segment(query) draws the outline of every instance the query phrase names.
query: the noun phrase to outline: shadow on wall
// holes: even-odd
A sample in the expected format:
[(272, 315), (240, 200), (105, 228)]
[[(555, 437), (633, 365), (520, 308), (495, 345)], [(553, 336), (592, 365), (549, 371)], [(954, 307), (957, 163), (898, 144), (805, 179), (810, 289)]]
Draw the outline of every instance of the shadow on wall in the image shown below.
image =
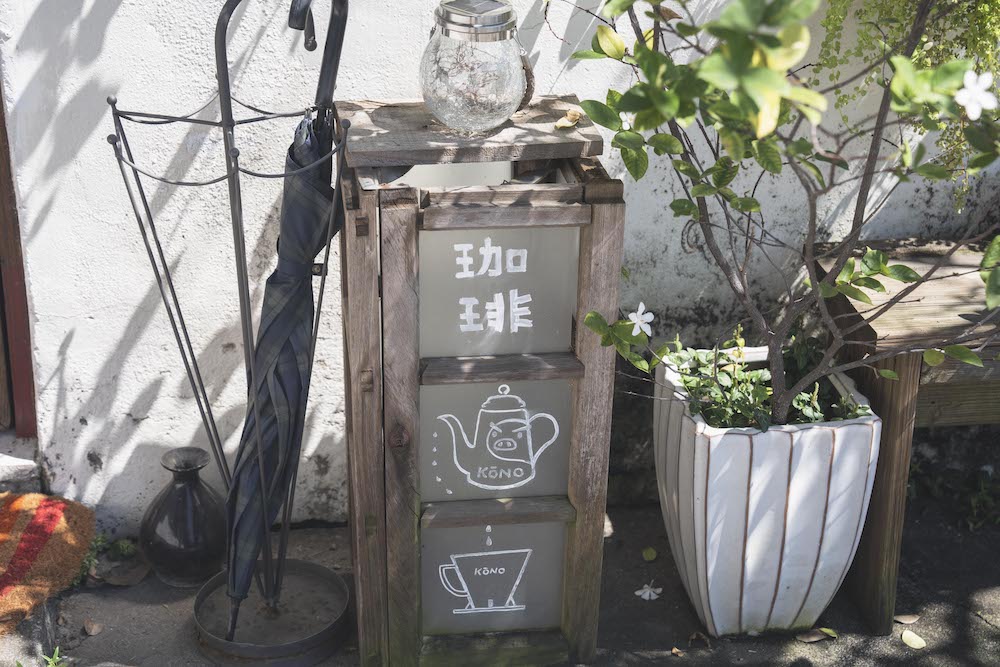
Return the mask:
[[(40, 444), (48, 485), (57, 491), (98, 505), (100, 528), (113, 532), (121, 518), (139, 514), (169, 477), (158, 464), (165, 445), (143, 439), (141, 426), (160, 397), (180, 402), (177, 419), (164, 425), (166, 441), (209, 449), (208, 442), (172, 337), (166, 327), (160, 292), (148, 272), (127, 278), (146, 282), (147, 288), (125, 324), (119, 339), (103, 362), (93, 359), (92, 386), (74, 375), (69, 355), (92, 355), (74, 327), (63, 333), (55, 367), (49, 366), (38, 379), (39, 395), (51, 394), (53, 403), (43, 431), (53, 440)], [(36, 72), (13, 102), (10, 117), (15, 119), (21, 165), (33, 158), (42, 160), (41, 176), (54, 182), (63, 179), (85, 145), (103, 138), (112, 125), (106, 98), (118, 91), (95, 74), (76, 89), (70, 100), (59, 97), (77, 71), (93, 64), (101, 54), (110, 24), (124, 0), (40, 0), (17, 40), (16, 50), (40, 56)], [(238, 321), (214, 321), (191, 328), (210, 401), (217, 402), (233, 381), (243, 387), (244, 367), (240, 340)], [(253, 303), (259, 303), (275, 255), (281, 195), (263, 209), (268, 211), (259, 236), (252, 241), (248, 259)], [(162, 170), (166, 177), (182, 181), (195, 166), (191, 155), (205, 149), (221, 151), (221, 141), (212, 141), (203, 126), (188, 125)], [(143, 374), (145, 350), (139, 343), (150, 328), (163, 331), (156, 341), (173, 363), (170, 374), (154, 378), (133, 396), (121, 396), (123, 375)], [(338, 477), (342, 434), (331, 432), (304, 447), (302, 463), (312, 462), (311, 478)], [(251, 35), (239, 37), (244, 47), (230, 59), (235, 83), (261, 45), (268, 27), (284, 21), (285, 3), (277, 3)], [(317, 517), (342, 504), (345, 492), (338, 480), (324, 484), (312, 482), (309, 494), (302, 493), (298, 504), (310, 508), (310, 514)], [(234, 448), (243, 425), (245, 405), (241, 403), (214, 414), (221, 438)], [(171, 239), (161, 231), (183, 306), (186, 283), (200, 279), (191, 266), (181, 279), (177, 270), (184, 267), (184, 254), (169, 253)], [(162, 213), (178, 191), (177, 186), (152, 186), (144, 179), (154, 220)], [(37, 207), (26, 236), (29, 241), (41, 231), (54, 206), (55, 192)], [(107, 187), (119, 188), (123, 235), (139, 236), (121, 184), (117, 179)], [(221, 478), (214, 463), (206, 470), (206, 479), (222, 492)], [(191, 217), (193, 201), (188, 201), (170, 216), (178, 221)], [(315, 408), (308, 413), (306, 433), (324, 421)], [(243, 4), (231, 23), (230, 40), (236, 34), (248, 3)], [(72, 448), (54, 446), (57, 440), (72, 443)], [(115, 406), (123, 397), (129, 406), (123, 410)], [(179, 230), (171, 230), (179, 243), (183, 237)], [(190, 109), (165, 109), (170, 113), (186, 112)], [(228, 236), (228, 220), (219, 234)], [(343, 412), (342, 404), (331, 411)]]

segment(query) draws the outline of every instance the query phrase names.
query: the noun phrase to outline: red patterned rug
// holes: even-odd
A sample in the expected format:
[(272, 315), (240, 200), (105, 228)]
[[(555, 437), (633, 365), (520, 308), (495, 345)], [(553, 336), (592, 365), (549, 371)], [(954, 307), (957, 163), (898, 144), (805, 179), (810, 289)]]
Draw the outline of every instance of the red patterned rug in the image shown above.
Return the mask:
[(0, 492), (0, 635), (10, 631), (41, 602), (70, 585), (77, 575), (94, 535), (94, 513), (81, 504), (66, 499), (40, 494), (17, 494)]

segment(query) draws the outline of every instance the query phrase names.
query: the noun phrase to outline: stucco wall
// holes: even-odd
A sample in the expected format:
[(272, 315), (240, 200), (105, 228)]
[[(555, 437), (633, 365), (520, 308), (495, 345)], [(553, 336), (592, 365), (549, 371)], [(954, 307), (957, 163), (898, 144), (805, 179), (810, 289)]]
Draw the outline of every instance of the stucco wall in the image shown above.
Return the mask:
[[(207, 445), (106, 136), (112, 129), (105, 97), (116, 94), (122, 108), (182, 113), (197, 108), (214, 93), (212, 38), (219, 2), (127, 0), (0, 0), (0, 60), (15, 170), (32, 321), (41, 457), (53, 490), (98, 506), (103, 526), (131, 530), (166, 477), (157, 462), (165, 449), (183, 444)], [(235, 449), (243, 417), (245, 391), (225, 185), (202, 189), (153, 187), (152, 206), (167, 246), (223, 436)], [(640, 298), (661, 315), (660, 332), (699, 336), (732, 307), (728, 294), (707, 268), (695, 237), (685, 236), (667, 209), (672, 187), (665, 167), (655, 161), (645, 182), (627, 185), (628, 211), (625, 304), (634, 305)], [(337, 98), (417, 98), (418, 59), (431, 27), (434, 0), (353, 2)], [(346, 502), (340, 309), (335, 272), (325, 311), (300, 475), (296, 518), (344, 519)], [(300, 34), (285, 28), (288, 0), (248, 0), (237, 16), (231, 44), (235, 95), (267, 109), (293, 109), (311, 102), (320, 53), (306, 54)], [(560, 0), (549, 3), (551, 31), (543, 19), (544, 0), (515, 0), (522, 23), (520, 38), (535, 64), (538, 93), (577, 93), (581, 98), (601, 96), (608, 87), (627, 88), (629, 71), (596, 61), (568, 62), (569, 53), (588, 44), (595, 20)], [(174, 178), (200, 179), (223, 171), (221, 137), (201, 126), (141, 126), (129, 131), (136, 154), (146, 167)], [(247, 180), (243, 187), (254, 297), (260, 299), (263, 280), (272, 267), (279, 182)], [(937, 229), (952, 216), (949, 197), (903, 188), (878, 223), (883, 235), (905, 235)], [(295, 121), (258, 125), (238, 135), (245, 162), (265, 170), (278, 170)], [(790, 239), (801, 233), (801, 207), (792, 190), (781, 186), (763, 201), (773, 208), (774, 230)], [(771, 289), (780, 284), (780, 272), (764, 271), (761, 281)], [(317, 25), (325, 26), (329, 0), (317, 0)], [(612, 156), (607, 164), (614, 175), (622, 174), (620, 161)], [(705, 0), (698, 12), (714, 11), (721, 2)], [(595, 8), (599, 0), (579, 0), (580, 7)]]

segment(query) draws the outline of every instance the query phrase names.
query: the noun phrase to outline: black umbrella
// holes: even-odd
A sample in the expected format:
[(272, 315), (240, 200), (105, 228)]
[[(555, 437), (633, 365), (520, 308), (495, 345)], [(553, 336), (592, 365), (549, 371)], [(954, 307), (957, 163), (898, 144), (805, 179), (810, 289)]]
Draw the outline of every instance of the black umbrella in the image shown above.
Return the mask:
[[(347, 0), (335, 0), (317, 96), (318, 118), (302, 120), (287, 155), (280, 223), (277, 268), (267, 280), (255, 350), (248, 409), (227, 501), (228, 537), (228, 594), (232, 602), (228, 639), (233, 638), (240, 603), (247, 596), (262, 551), (264, 558), (263, 594), (268, 605), (275, 606), (280, 591), (287, 537), (303, 431), (318, 320), (315, 316), (312, 280), (315, 257), (326, 247), (328, 259), (330, 238), (342, 227), (342, 209), (331, 186), (333, 137), (332, 95), (346, 20)], [(307, 30), (306, 47), (315, 46), (308, 0), (294, 0), (289, 25)], [(276, 520), (283, 506), (285, 510), (276, 564), (272, 560), (269, 528)]]

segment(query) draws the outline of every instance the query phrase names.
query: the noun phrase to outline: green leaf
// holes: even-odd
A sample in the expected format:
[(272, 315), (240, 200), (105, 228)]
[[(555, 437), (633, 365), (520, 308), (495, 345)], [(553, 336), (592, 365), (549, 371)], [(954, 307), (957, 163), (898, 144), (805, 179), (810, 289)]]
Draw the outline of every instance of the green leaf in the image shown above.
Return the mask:
[(877, 275), (883, 273), (886, 267), (887, 256), (882, 251), (874, 250), (866, 247), (866, 251), (862, 259), (862, 266), (863, 270), (866, 275)]
[(727, 5), (713, 25), (738, 32), (747, 33), (757, 32), (758, 27), (764, 19), (766, 3), (760, 0), (735, 0)]
[(604, 103), (594, 100), (585, 100), (580, 103), (581, 107), (591, 120), (596, 123), (615, 131), (620, 130), (622, 126), (619, 114)]
[(902, 282), (910, 283), (919, 281), (922, 277), (918, 273), (906, 265), (898, 264), (884, 268), (883, 274), (892, 279)]
[(873, 290), (882, 293), (886, 292), (885, 286), (879, 281), (870, 277), (861, 277), (856, 279), (851, 283), (856, 286)]
[(609, 325), (603, 316), (599, 313), (595, 311), (590, 311), (585, 315), (584, 324), (590, 329), (596, 333), (603, 335), (609, 331)]
[(843, 283), (836, 286), (836, 290), (849, 298), (871, 305), (872, 303), (870, 298), (866, 293), (850, 284)]
[(782, 167), (781, 154), (775, 141), (772, 138), (767, 140), (756, 140), (751, 143), (752, 151), (755, 159), (761, 167), (771, 173), (778, 174), (782, 171)]
[(672, 159), (672, 164), (677, 171), (683, 175), (688, 177), (695, 181), (701, 180), (701, 173), (692, 164), (680, 159)]
[(950, 171), (945, 167), (941, 165), (933, 163), (927, 163), (917, 166), (914, 170), (914, 172), (931, 180), (943, 180), (949, 178), (951, 175)]
[(733, 91), (739, 86), (740, 80), (737, 72), (733, 70), (729, 63), (720, 53), (716, 52), (702, 59), (698, 67), (697, 75), (700, 79), (719, 89), (727, 91)]
[(983, 255), (980, 265), (980, 275), (984, 283), (988, 281), (992, 270), (996, 267), (1000, 266), (1000, 235), (996, 235), (991, 241)]
[(650, 88), (648, 91), (648, 96), (656, 109), (667, 120), (674, 118), (678, 113), (680, 102), (679, 97), (673, 91), (665, 90), (658, 88)]
[(618, 106), (623, 94), (613, 89), (609, 89), (607, 93), (606, 100), (607, 106), (613, 110), (619, 110)]
[(720, 119), (739, 121), (746, 121), (746, 114), (737, 105), (727, 100), (722, 100), (712, 104), (708, 108), (708, 112)]
[(670, 154), (681, 154), (685, 152), (681, 141), (672, 135), (663, 133), (658, 133), (651, 136), (647, 141), (657, 155)]
[(820, 0), (775, 0), (768, 5), (763, 17), (763, 22), (768, 25), (776, 27), (803, 20), (812, 15), (819, 6)]
[(653, 102), (648, 97), (644, 84), (639, 84), (629, 89), (622, 95), (617, 107), (619, 111), (630, 112), (632, 113), (642, 111), (651, 107)]
[(808, 171), (814, 177), (821, 187), (826, 188), (826, 183), (823, 174), (819, 167), (810, 161), (802, 159), (798, 159), (797, 162)]
[(963, 345), (951, 345), (943, 348), (943, 352), (948, 356), (967, 364), (979, 367), (983, 367), (983, 362), (977, 354)]
[(718, 131), (718, 135), (727, 154), (733, 159), (738, 161), (743, 159), (746, 149), (746, 145), (743, 137), (739, 132), (722, 126)]
[(602, 51), (610, 57), (617, 60), (621, 60), (625, 54), (625, 46), (624, 42), (618, 34), (611, 27), (602, 24), (597, 27), (597, 39)]
[(637, 150), (622, 147), (621, 151), (624, 163), (629, 172), (635, 180), (640, 180), (645, 174), (648, 168), (648, 155), (645, 149)]
[(650, 108), (637, 113), (633, 119), (632, 124), (633, 129), (639, 131), (656, 130), (668, 120), (662, 116), (656, 108)]
[(708, 197), (714, 195), (718, 192), (717, 188), (706, 183), (698, 183), (691, 190), (691, 195), (695, 197)]
[(936, 367), (945, 361), (945, 354), (941, 351), (937, 349), (928, 349), (923, 352), (923, 359), (926, 364), (931, 367)]
[(754, 197), (742, 197), (734, 200), (732, 203), (733, 208), (739, 211), (748, 213), (753, 212), (759, 212), (761, 209), (760, 204)]
[(688, 199), (676, 199), (670, 203), (671, 210), (678, 216), (695, 216), (698, 212), (697, 205), (692, 201)]
[(996, 144), (991, 135), (983, 126), (977, 125), (970, 125), (965, 128), (964, 133), (965, 137), (972, 146), (979, 151), (985, 153), (996, 153)]
[(823, 151), (819, 151), (815, 156), (817, 160), (828, 163), (833, 164), (839, 168), (846, 170), (849, 169), (849, 163), (840, 155), (834, 153)]
[(786, 97), (791, 100), (814, 108), (822, 112), (828, 109), (827, 99), (820, 93), (801, 86), (791, 86), (788, 91)]
[(600, 59), (608, 57), (603, 53), (592, 50), (580, 50), (575, 52), (571, 56), (571, 58), (580, 60), (593, 59)]
[(992, 270), (990, 277), (986, 284), (986, 307), (991, 310), (1000, 307), (1000, 266)]
[(677, 22), (674, 27), (681, 36), (689, 37), (697, 34), (701, 31), (701, 27), (681, 22)]
[(739, 172), (740, 166), (731, 159), (727, 157), (722, 157), (717, 161), (712, 174), (712, 180), (716, 187), (720, 188), (729, 184), (735, 179)]
[(613, 18), (624, 13), (635, 4), (636, 0), (608, 0), (608, 1), (602, 11), (604, 15), (610, 18)]
[(935, 69), (931, 80), (931, 84), (935, 91), (946, 94), (952, 94), (963, 86), (964, 74), (972, 68), (972, 63), (967, 60), (956, 60), (944, 63)]
[(612, 145), (621, 148), (626, 148), (634, 150), (644, 150), (645, 141), (642, 135), (634, 131), (626, 130), (621, 130), (613, 137)]
[(830, 637), (835, 639), (839, 637), (838, 633), (834, 630), (830, 628), (821, 627), (817, 629), (823, 633)]
[(898, 375), (895, 371), (888, 369), (879, 369), (878, 373), (882, 377), (891, 380), (897, 380), (899, 379)]

